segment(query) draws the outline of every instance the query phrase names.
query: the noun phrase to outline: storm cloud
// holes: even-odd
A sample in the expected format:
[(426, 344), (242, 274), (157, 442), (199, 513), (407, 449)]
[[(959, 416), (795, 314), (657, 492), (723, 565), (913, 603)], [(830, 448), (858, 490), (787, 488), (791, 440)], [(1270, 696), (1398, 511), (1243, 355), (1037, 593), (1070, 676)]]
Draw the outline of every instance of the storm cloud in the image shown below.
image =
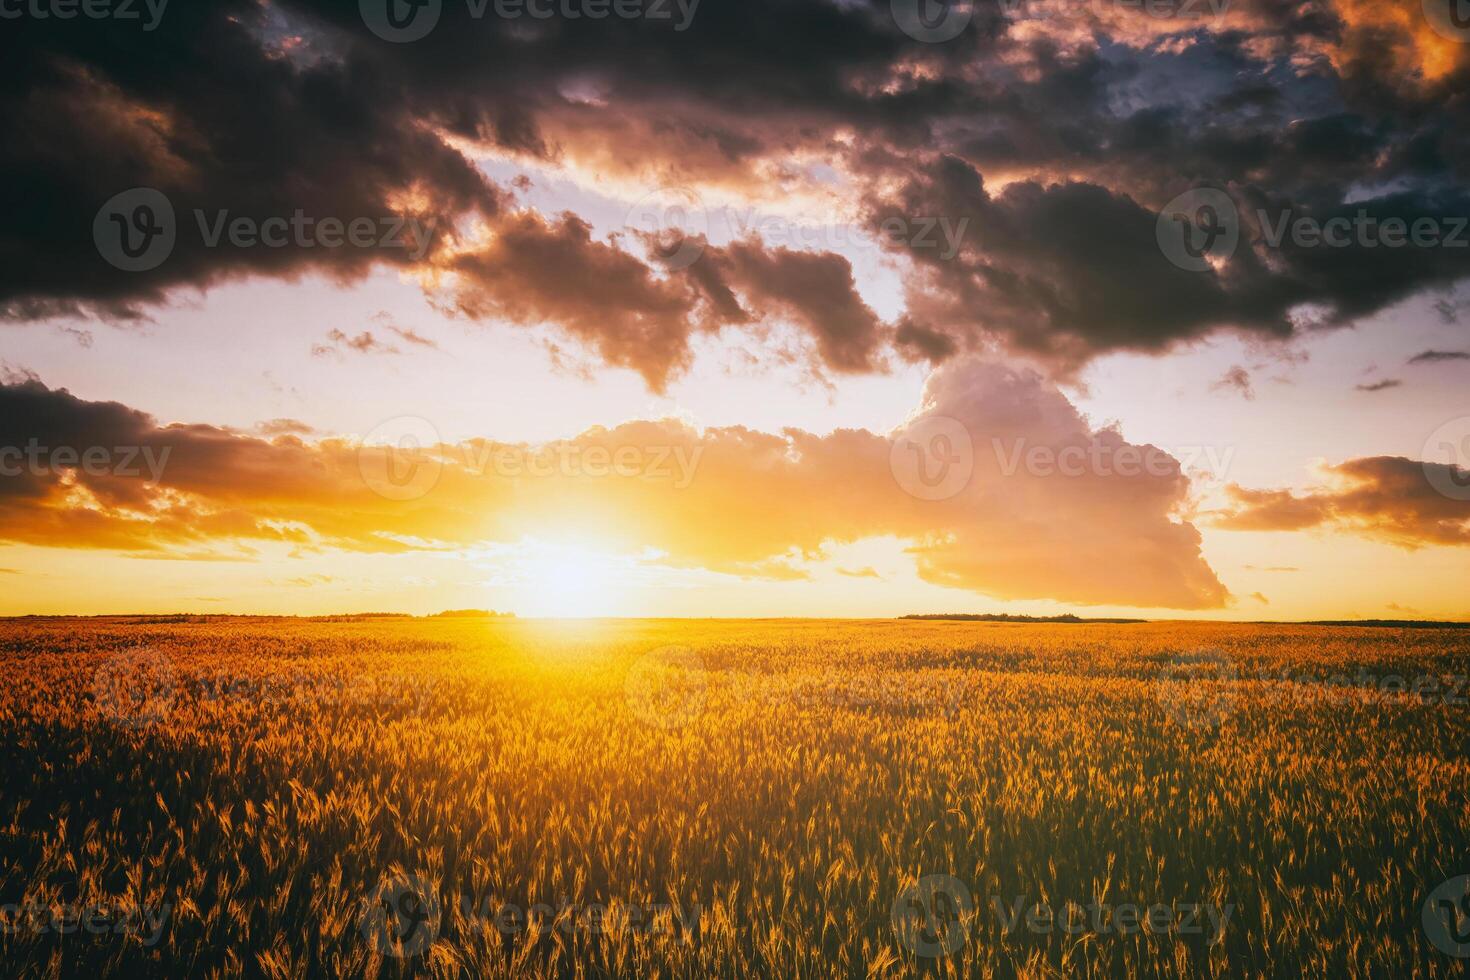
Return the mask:
[[(169, 6), (157, 23), (20, 17), (0, 36), (0, 121), (8, 136), (0, 152), (0, 314), (9, 319), (143, 318), (176, 295), (247, 276), (357, 278), (380, 266), (418, 274), (433, 302), (468, 318), (558, 332), (658, 388), (691, 364), (692, 340), (704, 332), (743, 331), (758, 345), (778, 323), (796, 330), (815, 369), (849, 373), (884, 370), (891, 354), (936, 361), (999, 343), (1068, 371), (1109, 350), (1155, 351), (1225, 330), (1270, 340), (1349, 324), (1417, 293), (1465, 278), (1470, 250), (1449, 244), (1457, 221), (1468, 216), (1470, 49), (1434, 31), (1417, 3), (1293, 5), (1270, 0), (1147, 11), (1123, 4), (978, 3), (951, 37), (915, 28), (902, 0), (720, 0), (660, 5), (670, 16), (498, 16), (496, 7), (443, 2), (431, 31), (406, 44), (373, 33), (358, 2), (225, 0)], [(670, 270), (629, 235), (598, 234), (589, 215), (532, 212), (480, 165), (489, 159), (554, 173), (616, 196), (672, 184), (768, 205), (818, 201), (830, 218), (867, 231), (904, 274), (906, 309), (890, 323), (874, 314), (838, 251), (747, 239), (712, 244), (692, 265)], [(1201, 185), (1219, 189), (1235, 209), (1240, 243), (1203, 270), (1176, 268), (1158, 243), (1158, 225), (1176, 196)], [(1439, 238), (1391, 247), (1270, 242), (1274, 222), (1355, 220), (1362, 212), (1375, 223), (1433, 221)], [(163, 216), (122, 193), (155, 189), (174, 215), (167, 260), (132, 272), (107, 258), (93, 235), (143, 234)], [(954, 255), (881, 232), (886, 218), (968, 220)]]

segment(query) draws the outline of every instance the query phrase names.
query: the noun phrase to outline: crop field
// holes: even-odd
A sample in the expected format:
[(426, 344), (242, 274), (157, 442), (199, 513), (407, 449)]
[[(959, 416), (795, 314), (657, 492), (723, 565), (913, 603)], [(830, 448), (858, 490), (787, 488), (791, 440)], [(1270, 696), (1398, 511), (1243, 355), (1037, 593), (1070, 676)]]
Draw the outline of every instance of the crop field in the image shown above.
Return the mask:
[(0, 967), (10, 976), (232, 976), (649, 977), (1458, 976), (1470, 951), (1470, 690), (1470, 631), (1155, 623), (1042, 625), (935, 621), (762, 620), (178, 619), (19, 619), (1, 623)]

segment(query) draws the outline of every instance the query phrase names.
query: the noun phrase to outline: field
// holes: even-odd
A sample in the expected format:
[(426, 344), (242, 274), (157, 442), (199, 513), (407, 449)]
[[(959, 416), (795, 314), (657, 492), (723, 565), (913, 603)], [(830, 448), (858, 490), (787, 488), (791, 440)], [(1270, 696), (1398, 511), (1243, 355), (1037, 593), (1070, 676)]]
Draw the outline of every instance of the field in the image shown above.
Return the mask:
[(8, 976), (382, 976), (1452, 976), (1464, 969), (1464, 875), (1470, 871), (1469, 631), (1185, 624), (1034, 625), (931, 621), (595, 621), (187, 619), (11, 620), (0, 625), (0, 734), (5, 770), (0, 808), (0, 963)]

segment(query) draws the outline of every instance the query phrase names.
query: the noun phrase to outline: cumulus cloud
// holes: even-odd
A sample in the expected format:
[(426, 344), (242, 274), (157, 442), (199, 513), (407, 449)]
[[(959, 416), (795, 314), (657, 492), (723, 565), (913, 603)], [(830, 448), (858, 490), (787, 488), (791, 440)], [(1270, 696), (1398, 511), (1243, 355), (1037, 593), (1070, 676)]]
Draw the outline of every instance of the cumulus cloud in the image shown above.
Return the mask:
[[(701, 295), (690, 280), (664, 278), (634, 255), (608, 242), (595, 239), (590, 224), (570, 212), (550, 221), (529, 210), (506, 220), (487, 244), (448, 258), (445, 268), (456, 276), (453, 299), (454, 311), (473, 318), (495, 318), (526, 326), (553, 324), (599, 353), (608, 364), (639, 370), (652, 387), (660, 387), (671, 373), (688, 365), (690, 358), (690, 323), (700, 307)], [(704, 324), (713, 330), (714, 320)]]
[(849, 261), (838, 254), (768, 247), (754, 238), (714, 247), (701, 237), (686, 241), (696, 257), (688, 266), (662, 270), (614, 241), (596, 237), (590, 224), (568, 211), (551, 220), (530, 209), (507, 216), (487, 243), (446, 256), (439, 268), (453, 277), (445, 286), (452, 311), (476, 319), (496, 319), (524, 326), (550, 325), (598, 352), (606, 363), (639, 371), (652, 389), (659, 390), (690, 363), (692, 337), (730, 327), (767, 328), (783, 323), (793, 327), (809, 340), (816, 365), (839, 373), (874, 371), (890, 330), (859, 295)]
[(1012, 346), (1072, 367), (1098, 352), (1112, 350), (1156, 351), (1223, 325), (1254, 326), (1265, 334), (1286, 336), (1291, 327), (1281, 317), (1244, 315), (1215, 277), (1187, 271), (1170, 263), (1158, 248), (1155, 214), (1128, 197), (1089, 183), (1042, 184), (1023, 180), (992, 194), (979, 171), (953, 155), (916, 174), (894, 194), (870, 201), (870, 223), (875, 230), (904, 215), (964, 215), (971, 219), (958, 255), (946, 260), (937, 250), (910, 245), (905, 248), (916, 272), (906, 282), (909, 315), (923, 325), (949, 337), (961, 348), (979, 348), (987, 336), (1002, 336)]
[(1470, 198), (1456, 190), (1396, 194), (1352, 205), (1323, 198), (1311, 204), (1244, 185), (1225, 195), (1225, 208), (1241, 240), (1203, 270), (1181, 268), (1163, 252), (1158, 234), (1164, 199), (1133, 195), (1087, 181), (1014, 181), (992, 192), (979, 169), (956, 155), (946, 155), (868, 202), (869, 224), (875, 231), (905, 215), (964, 216), (970, 229), (955, 257), (910, 242), (897, 244), (915, 271), (906, 281), (908, 316), (964, 347), (976, 348), (997, 335), (1013, 348), (1040, 355), (1067, 371), (1102, 353), (1123, 350), (1159, 352), (1224, 329), (1268, 340), (1288, 339), (1303, 330), (1302, 310), (1314, 311), (1309, 324), (1318, 329), (1344, 325), (1423, 289), (1470, 276), (1470, 249), (1385, 249), (1365, 239), (1330, 248), (1308, 239), (1271, 238), (1282, 224), (1305, 217), (1316, 225), (1357, 218), (1376, 228), (1392, 218), (1408, 227), (1443, 213), (1470, 215)]
[[(176, 558), (280, 542), (296, 548), (392, 553), (452, 549), (532, 538), (585, 537), (629, 553), (656, 553), (670, 565), (782, 580), (809, 575), (792, 558), (822, 558), (830, 546), (886, 535), (905, 540), (922, 579), (1003, 599), (1052, 598), (1073, 603), (1183, 608), (1218, 608), (1229, 596), (1201, 555), (1199, 533), (1179, 516), (1188, 505), (1188, 481), (1173, 458), (1153, 447), (1131, 445), (1114, 429), (1093, 429), (1061, 392), (1034, 372), (964, 359), (932, 374), (917, 412), (890, 433), (847, 428), (824, 436), (793, 429), (771, 434), (739, 427), (699, 429), (677, 420), (634, 421), (536, 447), (475, 440), (456, 445), (421, 441), (415, 452), (335, 437), (308, 441), (289, 431), (269, 439), (206, 425), (164, 424), (118, 403), (87, 402), (30, 378), (0, 386), (0, 447), (137, 447), (164, 464), (151, 474), (87, 468), (48, 452), (39, 468), (6, 455), (7, 476), (0, 480), (0, 539), (43, 546), (111, 549)], [(962, 479), (944, 495), (928, 494), (905, 467), (915, 450), (935, 455), (919, 463), (963, 467)], [(1037, 464), (1043, 458), (1093, 462), (1074, 467)], [(933, 425), (958, 436), (936, 444)], [(422, 492), (398, 492), (426, 474)]]
[[(875, 370), (888, 329), (858, 293), (849, 260), (834, 253), (764, 247), (758, 240), (747, 239), (719, 249), (709, 249), (699, 259), (709, 261), (711, 278), (704, 286), (714, 296), (726, 295), (725, 290), (744, 299), (747, 305), (771, 319), (783, 319), (801, 329), (813, 342), (821, 365), (836, 372), (857, 373)], [(756, 314), (748, 312), (737, 319), (757, 319)]]

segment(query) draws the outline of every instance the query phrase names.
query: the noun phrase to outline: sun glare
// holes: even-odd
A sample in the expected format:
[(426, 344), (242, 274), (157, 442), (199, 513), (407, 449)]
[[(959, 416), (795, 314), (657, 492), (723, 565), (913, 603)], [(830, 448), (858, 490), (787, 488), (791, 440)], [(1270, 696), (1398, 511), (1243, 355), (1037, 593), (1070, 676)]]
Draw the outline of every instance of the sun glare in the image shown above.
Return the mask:
[(620, 572), (627, 559), (582, 546), (528, 540), (507, 563), (508, 580), (519, 615), (535, 617), (587, 617), (625, 614), (621, 604), (625, 575)]

